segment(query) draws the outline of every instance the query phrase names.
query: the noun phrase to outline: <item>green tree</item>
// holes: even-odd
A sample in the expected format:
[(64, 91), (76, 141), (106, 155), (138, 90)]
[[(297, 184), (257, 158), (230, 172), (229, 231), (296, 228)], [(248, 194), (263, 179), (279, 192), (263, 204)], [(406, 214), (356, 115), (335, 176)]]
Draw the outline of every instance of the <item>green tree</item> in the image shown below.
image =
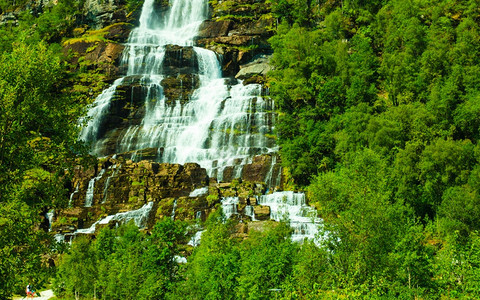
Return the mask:
[[(17, 267), (25, 269), (24, 265), (38, 260), (31, 257), (28, 253), (32, 252), (40, 254), (33, 248), (48, 245), (48, 238), (41, 242), (42, 233), (36, 227), (40, 221), (39, 214), (49, 208), (58, 207), (66, 204), (65, 188), (64, 183), (67, 178), (65, 170), (69, 169), (80, 148), (76, 140), (78, 130), (77, 121), (81, 111), (78, 100), (75, 96), (65, 93), (66, 74), (62, 58), (55, 47), (49, 47), (44, 43), (29, 45), (22, 43), (16, 43), (12, 52), (0, 52), (0, 204), (4, 212), (0, 226), (3, 232), (19, 233), (19, 237), (9, 240), (1, 239), (0, 249), (25, 249), (25, 251), (6, 251), (1, 259), (7, 262), (17, 261)], [(7, 270), (2, 280), (6, 285), (0, 292), (6, 296), (13, 292), (12, 286), (13, 282), (23, 288), (24, 279), (17, 278), (24, 272), (16, 269), (16, 273)], [(31, 268), (28, 277), (38, 282), (44, 269), (40, 263), (33, 263), (39, 268)], [(15, 219), (15, 226), (8, 225)]]
[(240, 260), (240, 255), (237, 240), (231, 237), (234, 232), (234, 224), (231, 220), (223, 224), (223, 217), (220, 209), (210, 216), (207, 222), (205, 230), (202, 234), (201, 244), (194, 251), (190, 258), (184, 275), (186, 279), (182, 284), (178, 286), (172, 298), (176, 299), (184, 297), (195, 299), (235, 299), (235, 288), (237, 284), (236, 280), (239, 274)]
[(88, 237), (78, 237), (72, 245), (71, 249), (62, 257), (58, 269), (56, 281), (56, 293), (59, 295), (66, 295), (72, 297), (76, 297), (80, 296), (85, 297), (94, 297), (94, 288), (96, 285), (96, 280), (98, 275), (97, 268), (97, 257), (94, 245)]
[(276, 226), (269, 228), (264, 232), (251, 232), (248, 239), (243, 242), (240, 247), (241, 259), (240, 274), (237, 279), (238, 283), (237, 289), (237, 298), (242, 299), (271, 299), (275, 292), (273, 290), (281, 288), (285, 280), (291, 275), (292, 271), (294, 257), (298, 250), (298, 246), (290, 240), (291, 230), (286, 223), (281, 223)]

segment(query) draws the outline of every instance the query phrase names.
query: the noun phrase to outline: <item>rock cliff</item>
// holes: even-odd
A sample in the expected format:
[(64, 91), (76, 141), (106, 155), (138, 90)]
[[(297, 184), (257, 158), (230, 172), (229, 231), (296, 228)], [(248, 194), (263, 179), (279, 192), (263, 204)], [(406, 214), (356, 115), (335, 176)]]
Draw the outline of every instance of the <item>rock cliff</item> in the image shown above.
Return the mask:
[[(195, 163), (180, 165), (154, 162), (163, 149), (149, 148), (127, 153), (121, 153), (97, 160), (95, 164), (88, 167), (78, 167), (72, 175), (70, 194), (70, 207), (56, 213), (52, 229), (57, 232), (71, 233), (81, 228), (87, 228), (100, 219), (120, 213), (139, 209), (148, 203), (154, 202), (146, 224), (150, 226), (157, 220), (166, 216), (186, 220), (205, 219), (212, 210), (217, 209), (225, 197), (238, 197), (238, 218), (248, 220), (253, 216), (245, 207), (252, 206), (256, 220), (268, 220), (270, 212), (270, 207), (257, 205), (257, 197), (269, 190), (282, 189), (283, 181), (279, 158), (277, 154), (267, 154), (254, 157), (252, 162), (242, 167), (240, 178), (236, 178), (239, 171), (232, 166), (224, 169), (221, 183), (215, 178), (209, 178), (205, 170)], [(63, 41), (63, 51), (69, 58), (72, 72), (77, 74), (72, 86), (75, 90), (83, 93), (93, 100), (104, 89), (116, 79), (126, 74), (126, 66), (122, 64), (121, 57), (130, 32), (137, 23), (139, 6), (126, 8), (124, 1), (111, 0), (107, 1), (90, 0), (85, 2), (84, 22), (73, 31), (74, 36)], [(274, 23), (270, 13), (268, 1), (243, 0), (239, 1), (210, 1), (212, 19), (203, 22), (194, 44), (214, 51), (221, 58), (223, 75), (233, 81), (243, 80), (244, 84), (264, 82), (265, 76), (269, 69), (268, 56), (271, 51), (267, 41)], [(140, 125), (147, 105), (140, 101), (149, 90), (139, 76), (128, 76), (117, 86), (108, 114), (104, 118), (99, 134), (107, 137), (104, 146), (107, 153), (114, 153), (119, 133), (129, 125)], [(189, 101), (192, 94), (199, 86), (199, 67), (195, 52), (191, 46), (167, 45), (161, 71), (165, 76), (161, 83), (166, 99), (172, 103), (178, 100), (182, 103)], [(156, 1), (156, 10), (160, 15), (168, 6), (168, 1)]]
[(72, 233), (81, 228), (88, 228), (99, 219), (120, 213), (138, 209), (148, 203), (153, 201), (153, 206), (148, 218), (147, 227), (152, 226), (156, 220), (166, 217), (171, 217), (184, 220), (205, 219), (211, 211), (217, 209), (223, 199), (227, 197), (238, 197), (238, 218), (250, 220), (244, 207), (251, 204), (254, 208), (256, 220), (265, 220), (269, 218), (269, 207), (257, 205), (257, 196), (263, 195), (273, 184), (281, 189), (282, 181), (281, 171), (276, 161), (276, 156), (266, 155), (255, 157), (252, 163), (244, 166), (242, 178), (234, 179), (228, 182), (219, 182), (214, 178), (208, 178), (206, 170), (194, 163), (180, 164), (157, 163), (150, 160), (135, 162), (121, 155), (116, 155), (107, 158), (99, 159), (92, 166), (78, 166), (72, 175), (71, 186), (71, 193), (69, 197), (69, 207), (57, 212), (51, 230), (61, 233)]

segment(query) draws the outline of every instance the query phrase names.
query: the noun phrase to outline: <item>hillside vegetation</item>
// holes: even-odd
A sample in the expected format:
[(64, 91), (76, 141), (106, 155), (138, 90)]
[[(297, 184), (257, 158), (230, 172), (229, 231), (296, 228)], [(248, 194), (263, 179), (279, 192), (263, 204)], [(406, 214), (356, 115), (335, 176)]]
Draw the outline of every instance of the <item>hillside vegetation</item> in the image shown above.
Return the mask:
[[(73, 35), (82, 1), (61, 0), (40, 14), (21, 13), (18, 26), (6, 23), (0, 27), (0, 285), (0, 299), (22, 292), (30, 280), (40, 287), (54, 278), (53, 287), (58, 296), (69, 300), (75, 297), (106, 299), (317, 299), (321, 298), (384, 299), (441, 298), (478, 299), (480, 295), (480, 94), (480, 0), (267, 0), (273, 9), (266, 18), (276, 18), (275, 35), (269, 40), (273, 51), (272, 63), (275, 68), (268, 76), (268, 87), (279, 111), (276, 132), (286, 173), (298, 189), (307, 191), (310, 204), (315, 206), (324, 220), (324, 237), (319, 246), (308, 241), (299, 245), (289, 239), (291, 232), (286, 224), (273, 222), (245, 239), (238, 234), (240, 224), (225, 221), (218, 210), (206, 223), (201, 245), (195, 248), (184, 247), (189, 228), (186, 223), (166, 219), (155, 226), (151, 233), (140, 232), (131, 223), (116, 229), (102, 229), (96, 239), (78, 238), (70, 247), (58, 246), (41, 227), (42, 215), (51, 208), (65, 207), (69, 170), (86, 156), (85, 147), (77, 142), (78, 130), (77, 121), (84, 111), (87, 100), (73, 89), (71, 70), (57, 43)], [(23, 7), (27, 1), (0, 1), (0, 12), (10, 12)], [(46, 257), (58, 258), (56, 268), (50, 266)], [(130, 7), (138, 7), (138, 1), (123, 1)], [(177, 262), (182, 255), (189, 255), (184, 265)]]

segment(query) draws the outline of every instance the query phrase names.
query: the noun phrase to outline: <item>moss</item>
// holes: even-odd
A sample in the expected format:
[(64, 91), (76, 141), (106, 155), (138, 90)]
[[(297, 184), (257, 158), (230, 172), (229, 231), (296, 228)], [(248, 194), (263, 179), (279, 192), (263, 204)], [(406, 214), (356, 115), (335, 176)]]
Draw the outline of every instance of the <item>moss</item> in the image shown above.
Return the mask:
[(82, 36), (65, 40), (63, 43), (65, 45), (71, 45), (80, 42), (86, 42), (91, 43), (105, 41), (110, 41), (104, 37), (110, 30), (112, 27), (121, 25), (125, 24), (129, 24), (127, 23), (116, 23), (114, 24), (113, 24), (98, 30), (90, 30), (83, 34)]
[(206, 198), (208, 205), (208, 206), (212, 206), (213, 204), (219, 200), (219, 196), (218, 195), (214, 195), (210, 194), (212, 195), (208, 195)]
[(238, 46), (220, 43), (212, 42), (208, 44), (208, 45), (212, 47), (224, 47), (232, 49), (235, 49), (243, 52), (247, 52), (258, 49), (259, 46), (255, 44), (252, 44), (248, 46)]

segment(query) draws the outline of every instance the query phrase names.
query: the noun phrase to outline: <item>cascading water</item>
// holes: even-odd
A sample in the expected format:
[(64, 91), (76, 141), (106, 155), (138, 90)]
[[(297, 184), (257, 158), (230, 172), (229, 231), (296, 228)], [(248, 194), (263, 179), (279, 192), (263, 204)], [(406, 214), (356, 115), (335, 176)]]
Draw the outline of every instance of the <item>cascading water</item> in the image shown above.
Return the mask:
[(270, 207), (270, 218), (276, 221), (288, 221), (293, 230), (292, 240), (297, 241), (302, 241), (306, 238), (318, 242), (317, 235), (322, 221), (319, 217), (318, 219), (316, 210), (312, 207), (306, 205), (305, 194), (301, 193), (295, 193), (292, 191), (283, 191), (261, 196), (258, 199), (258, 204), (265, 205)]
[[(102, 156), (114, 153), (121, 153), (152, 148), (158, 150), (157, 161), (183, 164), (189, 162), (195, 162), (206, 168), (209, 175), (222, 179), (224, 169), (229, 166), (234, 166), (234, 177), (240, 177), (243, 164), (250, 163), (252, 156), (277, 151), (274, 140), (267, 137), (272, 131), (271, 103), (261, 97), (261, 86), (256, 84), (244, 86), (241, 82), (232, 86), (227, 85), (221, 75), (221, 68), (215, 52), (193, 46), (194, 55), (191, 63), (195, 73), (192, 80), (198, 77), (198, 86), (188, 99), (179, 98), (173, 101), (165, 96), (161, 81), (172, 75), (167, 62), (166, 54), (168, 45), (186, 46), (190, 47), (201, 23), (208, 16), (208, 0), (170, 0), (170, 10), (160, 19), (154, 9), (154, 0), (146, 0), (142, 9), (139, 26), (132, 31), (122, 57), (122, 65), (127, 66), (126, 76), (117, 80), (97, 98), (88, 114), (89, 121), (80, 134), (82, 140), (93, 142), (93, 153)], [(117, 96), (115, 91), (119, 86), (132, 82), (142, 85), (143, 89), (144, 116), (139, 124), (132, 124), (122, 129), (113, 129), (110, 134), (103, 128), (112, 100)], [(104, 146), (114, 144), (114, 149)], [(176, 73), (174, 77), (179, 78), (180, 74)]]
[(107, 224), (112, 221), (116, 221), (120, 223), (127, 223), (131, 220), (133, 220), (136, 226), (141, 228), (145, 227), (151, 210), (153, 207), (153, 202), (149, 202), (139, 209), (131, 211), (119, 213), (105, 217), (94, 223), (91, 227), (84, 229), (79, 229), (73, 234), (93, 234), (96, 229), (96, 225), (103, 225)]
[(237, 197), (226, 197), (221, 200), (223, 213), (225, 218), (225, 219), (229, 219), (232, 215), (237, 214), (238, 214), (237, 207), (237, 206), (239, 202), (239, 198)]
[(95, 182), (101, 179), (104, 173), (105, 173), (105, 169), (101, 169), (101, 170), (98, 175), (90, 180), (87, 188), (85, 204), (84, 206), (87, 207), (91, 207), (93, 203), (94, 193)]
[(55, 210), (53, 209), (49, 210), (45, 215), (45, 217), (46, 217), (48, 221), (49, 227), (48, 231), (50, 232), (51, 230), (52, 225), (54, 217), (55, 217)]
[(115, 177), (117, 174), (117, 165), (113, 165), (109, 167), (109, 169), (113, 169), (111, 174), (107, 179), (104, 185), (103, 196), (102, 204), (104, 204), (106, 202), (108, 194), (108, 191), (111, 179)]
[(76, 187), (75, 185), (75, 189), (70, 195), (69, 200), (68, 207), (72, 207), (73, 202), (73, 198), (79, 191), (79, 183), (77, 183)]
[[(179, 163), (196, 162), (206, 169), (209, 176), (222, 180), (224, 170), (228, 167), (233, 167), (233, 177), (240, 177), (243, 165), (249, 163), (255, 155), (278, 152), (278, 148), (271, 136), (274, 119), (272, 102), (262, 97), (262, 87), (256, 83), (244, 86), (241, 82), (229, 85), (222, 76), (220, 64), (214, 52), (194, 46), (194, 38), (202, 21), (208, 16), (208, 0), (170, 0), (170, 9), (160, 16), (155, 10), (154, 0), (145, 0), (140, 19), (140, 25), (131, 32), (122, 57), (121, 66), (125, 71), (125, 76), (118, 79), (96, 99), (88, 114), (86, 124), (79, 138), (92, 143), (92, 152), (99, 156), (129, 152), (140, 155), (144, 149), (153, 149), (158, 162)], [(295, 232), (292, 239), (301, 240), (306, 237), (313, 238), (318, 229), (320, 221), (306, 205), (304, 195), (284, 192), (259, 197), (259, 203), (271, 207), (271, 218), (279, 221), (283, 215), (287, 215)], [(129, 85), (141, 90), (130, 89), (130, 106), (139, 105), (142, 116), (139, 122), (130, 122), (121, 128), (111, 128), (109, 115), (115, 100), (119, 98), (120, 90)], [(179, 83), (179, 89), (190, 85), (191, 93), (178, 93), (175, 98), (167, 97), (165, 81), (172, 79)], [(237, 213), (238, 198), (227, 198), (222, 201), (226, 218)], [(275, 157), (266, 179), (270, 187), (280, 186), (281, 172), (274, 179), (273, 164), (277, 163)], [(191, 58), (182, 60), (182, 65), (172, 69), (172, 59), (183, 58), (188, 51)], [(206, 187), (191, 192), (190, 197), (203, 196), (209, 192)], [(91, 192), (87, 194), (86, 206), (91, 206), (95, 179), (91, 180)], [(189, 243), (194, 246), (199, 244), (202, 231), (198, 231)], [(253, 207), (247, 206), (244, 211), (255, 221), (255, 215)], [(108, 180), (104, 191), (104, 200), (108, 191)], [(93, 226), (84, 232), (94, 230)], [(174, 218), (175, 208), (171, 211)], [(118, 215), (121, 219), (127, 215)]]

